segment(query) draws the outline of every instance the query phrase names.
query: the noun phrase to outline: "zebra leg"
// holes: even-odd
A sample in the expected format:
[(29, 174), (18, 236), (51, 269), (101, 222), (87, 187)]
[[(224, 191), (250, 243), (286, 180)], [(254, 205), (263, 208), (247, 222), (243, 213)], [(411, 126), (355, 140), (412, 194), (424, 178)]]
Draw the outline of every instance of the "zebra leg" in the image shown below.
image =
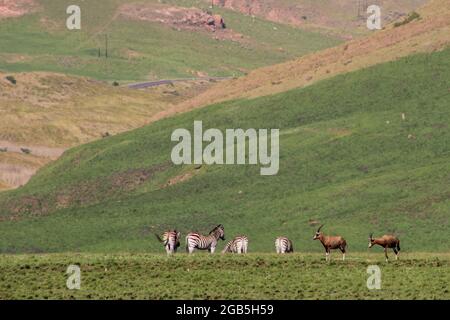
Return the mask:
[(213, 254), (214, 254), (215, 250), (215, 247), (213, 246), (211, 246), (209, 250), (210, 253)]
[(170, 245), (168, 243), (165, 247), (167, 255), (170, 255), (171, 253)]

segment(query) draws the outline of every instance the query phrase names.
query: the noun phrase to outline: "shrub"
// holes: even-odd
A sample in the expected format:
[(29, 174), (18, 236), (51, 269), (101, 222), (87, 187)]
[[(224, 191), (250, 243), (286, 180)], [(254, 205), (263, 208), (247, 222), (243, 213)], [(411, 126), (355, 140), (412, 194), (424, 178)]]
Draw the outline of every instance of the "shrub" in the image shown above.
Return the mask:
[(17, 80), (12, 76), (6, 76), (6, 80), (7, 80), (11, 83), (15, 85), (17, 82)]
[(119, 86), (119, 83), (116, 81), (114, 81), (113, 84), (113, 86)]
[(31, 150), (27, 148), (21, 148), (21, 151), (26, 154), (30, 154), (31, 152)]

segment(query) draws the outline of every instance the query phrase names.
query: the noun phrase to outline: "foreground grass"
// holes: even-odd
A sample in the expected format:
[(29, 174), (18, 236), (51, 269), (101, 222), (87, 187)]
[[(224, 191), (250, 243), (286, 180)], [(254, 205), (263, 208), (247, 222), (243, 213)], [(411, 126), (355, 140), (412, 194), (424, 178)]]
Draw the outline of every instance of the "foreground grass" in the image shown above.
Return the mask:
[[(244, 256), (218, 255), (211, 256), (201, 253), (191, 256), (180, 254), (169, 258), (162, 254), (62, 254), (40, 255), (0, 255), (0, 299), (450, 299), (448, 285), (450, 278), (450, 254), (411, 253), (403, 255), (401, 260), (385, 263), (382, 254), (352, 253), (345, 262), (338, 260), (338, 254), (331, 263), (326, 263), (321, 254), (298, 254), (279, 256), (272, 254), (251, 254)], [(382, 273), (382, 290), (368, 290), (366, 284), (368, 276), (366, 272), (368, 265), (378, 264)], [(81, 290), (67, 290), (66, 285), (67, 278), (66, 271), (69, 264), (79, 264), (81, 269)]]

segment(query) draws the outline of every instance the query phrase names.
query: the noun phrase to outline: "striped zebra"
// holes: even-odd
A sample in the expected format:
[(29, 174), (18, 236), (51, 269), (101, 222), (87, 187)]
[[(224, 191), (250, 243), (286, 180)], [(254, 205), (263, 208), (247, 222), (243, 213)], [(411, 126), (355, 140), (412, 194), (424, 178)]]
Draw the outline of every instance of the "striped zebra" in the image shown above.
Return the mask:
[(181, 233), (176, 231), (177, 230), (170, 230), (163, 233), (162, 237), (156, 234), (155, 235), (159, 242), (163, 243), (164, 246), (168, 255), (169, 255), (176, 252), (178, 247), (180, 246), (180, 241)]
[(248, 245), (248, 240), (247, 236), (238, 236), (231, 240), (226, 244), (226, 245), (222, 251), (223, 255), (225, 253), (234, 253), (241, 254), (241, 253), (245, 254), (247, 253)]
[(285, 237), (278, 237), (277, 239), (276, 237), (275, 244), (276, 252), (279, 253), (291, 253), (294, 251), (292, 241)]
[(219, 239), (225, 240), (224, 227), (220, 224), (213, 229), (207, 236), (202, 235), (198, 233), (190, 232), (186, 237), (186, 252), (192, 253), (196, 249), (203, 250), (207, 250), (211, 253), (214, 253), (217, 243)]

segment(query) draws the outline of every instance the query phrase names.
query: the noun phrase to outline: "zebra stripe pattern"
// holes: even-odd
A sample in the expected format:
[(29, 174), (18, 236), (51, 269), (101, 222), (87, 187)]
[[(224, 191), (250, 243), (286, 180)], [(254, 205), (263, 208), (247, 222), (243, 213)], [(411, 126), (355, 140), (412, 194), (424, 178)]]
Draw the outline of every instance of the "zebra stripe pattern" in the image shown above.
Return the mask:
[(164, 246), (168, 255), (175, 253), (180, 245), (180, 241), (181, 233), (176, 231), (177, 230), (170, 230), (163, 233), (162, 237), (156, 234), (155, 235), (159, 242), (163, 243)]
[(245, 254), (247, 253), (248, 245), (248, 238), (245, 236), (237, 236), (232, 240), (227, 243), (225, 247), (222, 251), (222, 253), (230, 253)]
[(214, 253), (219, 239), (225, 240), (224, 227), (220, 224), (213, 229), (207, 236), (202, 235), (198, 233), (190, 232), (186, 237), (186, 251), (191, 254), (196, 249), (203, 250), (207, 250), (211, 253)]
[(285, 237), (279, 237), (275, 240), (275, 244), (276, 252), (279, 253), (283, 254), (286, 253), (291, 253), (294, 251), (292, 241)]

